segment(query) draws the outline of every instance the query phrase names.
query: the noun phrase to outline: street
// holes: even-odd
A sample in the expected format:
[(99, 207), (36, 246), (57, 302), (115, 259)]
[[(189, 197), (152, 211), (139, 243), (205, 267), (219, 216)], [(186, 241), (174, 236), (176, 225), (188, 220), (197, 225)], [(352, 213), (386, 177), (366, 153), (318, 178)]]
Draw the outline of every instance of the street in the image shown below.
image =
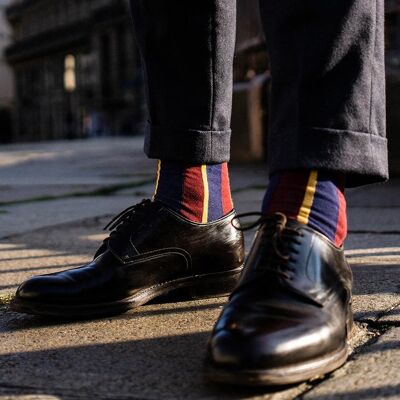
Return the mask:
[[(19, 283), (32, 275), (52, 272), (81, 265), (90, 259), (106, 234), (102, 229), (113, 215), (146, 197), (151, 197), (154, 186), (155, 161), (146, 159), (142, 151), (142, 137), (5, 145), (0, 150), (0, 399), (226, 399), (396, 399), (400, 398), (400, 251), (400, 180), (394, 179), (388, 184), (370, 186), (348, 192), (349, 234), (346, 244), (347, 255), (354, 274), (354, 311), (357, 327), (351, 343), (353, 352), (347, 364), (329, 376), (296, 386), (272, 391), (217, 386), (203, 381), (202, 366), (208, 336), (226, 298), (197, 301), (148, 305), (113, 318), (76, 321), (61, 321), (17, 314), (8, 309), (8, 304)], [(264, 164), (233, 165), (230, 170), (234, 202), (238, 212), (258, 211), (267, 183), (267, 170)], [(246, 243), (248, 250), (254, 231), (246, 232)]]

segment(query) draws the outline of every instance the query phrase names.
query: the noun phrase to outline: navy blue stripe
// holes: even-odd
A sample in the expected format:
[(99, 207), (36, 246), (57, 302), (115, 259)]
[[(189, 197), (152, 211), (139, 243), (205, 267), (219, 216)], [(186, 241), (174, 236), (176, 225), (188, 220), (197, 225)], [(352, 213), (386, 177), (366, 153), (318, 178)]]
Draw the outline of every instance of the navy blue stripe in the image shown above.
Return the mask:
[(319, 177), (317, 184), (308, 224), (311, 227), (325, 234), (329, 239), (334, 240), (335, 238), (339, 213), (339, 204), (337, 192), (337, 186), (332, 181), (327, 179), (323, 176)]
[(270, 180), (263, 200), (262, 207), (262, 212), (267, 212), (273, 196), (279, 184), (280, 180), (280, 175), (278, 174), (274, 174), (274, 175), (270, 177)]
[(184, 169), (182, 164), (178, 163), (162, 161), (159, 181), (158, 188), (155, 199), (161, 201), (166, 205), (177, 211), (181, 209), (181, 205), (183, 193), (183, 171)]
[(221, 180), (222, 166), (220, 163), (215, 165), (207, 165), (207, 174), (209, 194), (208, 215), (208, 221), (212, 221), (217, 219), (223, 216), (222, 194), (221, 189), (222, 185)]

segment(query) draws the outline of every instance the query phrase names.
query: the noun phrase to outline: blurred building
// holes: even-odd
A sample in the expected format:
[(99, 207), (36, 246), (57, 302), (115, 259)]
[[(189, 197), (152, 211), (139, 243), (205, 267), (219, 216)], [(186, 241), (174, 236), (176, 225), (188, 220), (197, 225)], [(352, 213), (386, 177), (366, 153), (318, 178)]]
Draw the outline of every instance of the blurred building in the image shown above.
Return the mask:
[(4, 50), (9, 44), (11, 40), (11, 36), (9, 24), (4, 17), (4, 11), (9, 4), (11, 0), (0, 0), (0, 143), (12, 141), (12, 121), (11, 112), (14, 96), (14, 89), (13, 74), (11, 69), (4, 57)]
[(6, 12), (7, 18), (12, 27), (14, 38), (13, 44), (8, 47), (5, 54), (15, 73), (16, 91), (15, 114), (15, 140), (20, 141), (82, 137), (137, 132), (139, 125), (143, 119), (143, 93), (139, 59), (133, 36), (127, 0), (13, 0)]
[(385, 0), (386, 22), (386, 50), (388, 54), (388, 60), (390, 63), (390, 56), (392, 52), (400, 49), (400, 0)]
[(11, 69), (7, 63), (4, 57), (4, 50), (9, 44), (11, 40), (11, 35), (9, 25), (4, 16), (4, 12), (3, 12), (10, 2), (10, 0), (0, 0), (0, 107), (6, 106), (10, 106), (12, 102), (14, 95), (13, 75)]

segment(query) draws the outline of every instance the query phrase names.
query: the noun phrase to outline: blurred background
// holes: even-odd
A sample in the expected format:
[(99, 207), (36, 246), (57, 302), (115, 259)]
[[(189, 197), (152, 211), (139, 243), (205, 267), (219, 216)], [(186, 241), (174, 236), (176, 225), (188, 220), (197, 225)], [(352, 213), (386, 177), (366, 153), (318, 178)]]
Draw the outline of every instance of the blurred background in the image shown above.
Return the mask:
[[(146, 114), (140, 60), (134, 39), (127, 0), (0, 0), (0, 143), (86, 138), (122, 135), (141, 135)], [(258, 161), (264, 159), (268, 120), (268, 87), (269, 83), (268, 56), (265, 50), (259, 21), (257, 0), (238, 0), (238, 34), (235, 59), (232, 157), (234, 161)], [(400, 114), (397, 110), (400, 104), (400, 0), (386, 0), (386, 19), (388, 134), (390, 141), (390, 161), (392, 173), (400, 173), (400, 137), (396, 133), (400, 124)]]

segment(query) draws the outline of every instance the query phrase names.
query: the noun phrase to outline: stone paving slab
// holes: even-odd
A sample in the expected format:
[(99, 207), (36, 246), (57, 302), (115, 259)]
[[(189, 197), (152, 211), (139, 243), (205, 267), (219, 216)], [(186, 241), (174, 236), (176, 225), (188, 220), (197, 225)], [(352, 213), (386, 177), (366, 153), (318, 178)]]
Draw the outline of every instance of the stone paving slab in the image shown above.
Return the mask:
[(353, 355), (352, 360), (347, 363), (343, 368), (333, 373), (332, 377), (316, 387), (303, 397), (304, 400), (330, 400), (347, 399), (351, 400), (358, 399), (400, 399), (400, 375), (399, 371), (400, 359), (400, 328), (394, 327), (385, 332), (375, 343), (365, 347), (357, 354)]
[(129, 180), (135, 178), (139, 179), (144, 176), (154, 175), (155, 161), (147, 159), (143, 153), (143, 137), (120, 138), (104, 138), (93, 140), (59, 141), (26, 144), (4, 145), (0, 146), (0, 185), (76, 185), (97, 184), (101, 185)]
[(398, 318), (396, 313), (387, 314), (389, 310), (400, 304), (400, 235), (358, 234), (350, 234), (346, 242), (346, 254), (353, 271), (354, 277), (354, 304), (353, 302), (355, 316), (358, 320), (373, 321), (378, 321), (384, 314), (386, 322), (395, 322)]
[(85, 193), (90, 194), (104, 187), (101, 185), (66, 185), (62, 184), (56, 185), (45, 185), (41, 184), (31, 185), (25, 184), (27, 185), (0, 185), (0, 208), (13, 203), (21, 203), (29, 201), (37, 201), (41, 199), (44, 200), (47, 198), (54, 197), (60, 198), (61, 197), (68, 196), (74, 193)]
[(111, 215), (118, 213), (129, 206), (141, 200), (142, 199), (132, 196), (111, 196), (109, 197), (90, 197), (63, 199), (47, 202), (38, 202), (18, 205), (2, 208), (6, 212), (0, 215), (0, 238), (20, 233), (28, 232), (43, 227), (56, 225), (74, 221), (78, 221), (87, 218), (102, 216), (106, 214)]
[(383, 184), (376, 184), (348, 190), (346, 192), (346, 200), (349, 207), (361, 207), (370, 208), (379, 207), (383, 208), (391, 207), (400, 208), (400, 179), (396, 179), (392, 179), (388, 182)]
[(350, 232), (360, 233), (364, 232), (391, 233), (400, 233), (400, 208), (390, 208), (376, 207), (372, 208), (360, 207), (350, 207), (348, 210), (348, 224)]
[(109, 218), (96, 218), (74, 223), (69, 223), (51, 228), (43, 228), (20, 235), (14, 235), (0, 242), (0, 293), (5, 293), (16, 288), (19, 283), (32, 275), (55, 272), (61, 269), (71, 268), (79, 265), (83, 262), (89, 261), (102, 240), (108, 234), (102, 230)]

